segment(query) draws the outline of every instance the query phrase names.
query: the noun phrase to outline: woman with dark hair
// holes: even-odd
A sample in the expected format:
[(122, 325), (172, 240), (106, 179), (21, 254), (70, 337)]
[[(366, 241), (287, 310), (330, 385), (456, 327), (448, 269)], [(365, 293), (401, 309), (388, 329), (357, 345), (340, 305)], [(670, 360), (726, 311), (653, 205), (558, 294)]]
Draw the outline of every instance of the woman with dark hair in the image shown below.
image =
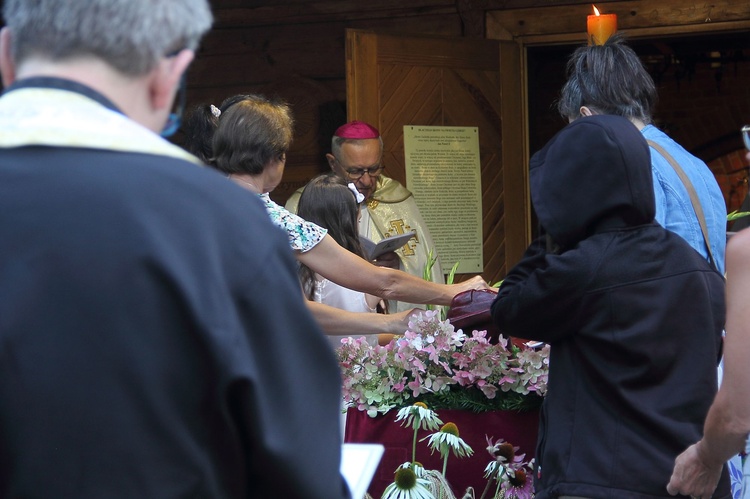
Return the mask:
[(207, 164), (211, 161), (212, 149), (210, 142), (206, 142), (203, 138), (207, 135), (211, 136), (217, 125), (220, 113), (219, 109), (212, 105), (208, 106), (199, 105), (190, 110), (188, 113), (189, 126), (182, 127), (186, 149), (201, 160), (203, 163)]
[[(341, 247), (324, 229), (297, 216), (272, 201), (268, 195), (281, 181), (287, 152), (292, 141), (293, 120), (287, 103), (257, 95), (233, 96), (230, 105), (222, 104), (217, 125), (212, 137), (204, 136), (187, 146), (190, 151), (201, 150), (209, 140), (213, 146), (209, 164), (243, 187), (259, 195), (274, 223), (286, 231), (297, 260), (322, 276), (344, 287), (388, 299), (448, 306), (455, 294), (472, 289), (489, 289), (487, 283), (479, 276), (458, 284), (443, 285), (423, 280), (410, 274), (384, 267), (378, 267)], [(406, 330), (412, 310), (390, 315), (353, 313), (313, 302), (308, 302), (316, 318), (327, 333), (339, 335), (388, 333), (401, 334)], [(205, 113), (192, 113), (186, 123), (188, 129), (198, 126), (193, 120), (203, 120), (200, 126), (205, 124)]]

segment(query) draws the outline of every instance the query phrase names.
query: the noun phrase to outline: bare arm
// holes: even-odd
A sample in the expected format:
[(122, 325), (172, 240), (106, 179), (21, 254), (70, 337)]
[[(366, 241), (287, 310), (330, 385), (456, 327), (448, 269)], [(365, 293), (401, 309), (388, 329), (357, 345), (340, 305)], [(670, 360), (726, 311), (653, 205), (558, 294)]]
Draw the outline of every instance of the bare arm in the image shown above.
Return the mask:
[(387, 300), (395, 300), (408, 302), (441, 305), (449, 305), (453, 297), (460, 292), (471, 289), (489, 289), (487, 283), (479, 276), (458, 284), (446, 285), (430, 282), (402, 271), (376, 266), (339, 246), (330, 236), (326, 235), (324, 239), (313, 248), (305, 253), (296, 253), (297, 259), (322, 276), (344, 287), (377, 296)]
[(307, 306), (320, 326), (326, 334), (334, 336), (350, 336), (355, 332), (359, 334), (378, 334), (385, 333), (399, 335), (403, 334), (408, 328), (409, 317), (420, 310), (414, 309), (394, 314), (380, 314), (361, 312), (350, 312), (323, 304), (306, 300)]
[(727, 249), (727, 285), (726, 289), (727, 315), (724, 349), (724, 373), (721, 387), (710, 409), (705, 423), (703, 439), (690, 447), (677, 458), (673, 474), (667, 489), (672, 496), (678, 493), (700, 497), (710, 497), (715, 489), (724, 463), (732, 456), (743, 450), (745, 441), (750, 430), (750, 346), (750, 228), (737, 234), (729, 242)]

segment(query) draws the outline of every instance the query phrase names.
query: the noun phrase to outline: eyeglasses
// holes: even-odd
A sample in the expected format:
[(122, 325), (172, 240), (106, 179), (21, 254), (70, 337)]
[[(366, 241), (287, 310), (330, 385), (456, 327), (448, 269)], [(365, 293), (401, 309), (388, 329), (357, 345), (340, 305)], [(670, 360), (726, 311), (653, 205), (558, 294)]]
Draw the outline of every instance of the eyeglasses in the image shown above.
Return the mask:
[(382, 173), (383, 167), (382, 163), (377, 165), (374, 165), (367, 168), (359, 169), (346, 169), (345, 172), (349, 179), (354, 180), (359, 180), (364, 174), (368, 174), (372, 178), (378, 177)]

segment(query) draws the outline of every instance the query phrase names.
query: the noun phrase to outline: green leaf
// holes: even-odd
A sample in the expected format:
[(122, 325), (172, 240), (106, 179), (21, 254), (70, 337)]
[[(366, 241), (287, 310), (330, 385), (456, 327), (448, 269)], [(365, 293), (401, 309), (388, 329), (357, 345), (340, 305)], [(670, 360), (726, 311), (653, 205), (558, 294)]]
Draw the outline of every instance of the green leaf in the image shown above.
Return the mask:
[(428, 281), (432, 281), (432, 270), (437, 260), (437, 259), (434, 255), (433, 249), (432, 248), (428, 250), (427, 261), (423, 270), (423, 279)]
[(446, 284), (452, 284), (454, 283), (455, 275), (456, 272), (460, 262), (458, 260), (453, 266), (450, 271), (447, 278)]
[(740, 212), (736, 210), (734, 210), (734, 211), (728, 214), (727, 215), (727, 221), (731, 221), (748, 216), (750, 216), (750, 212)]
[[(423, 270), (423, 279), (427, 281), (432, 281), (432, 270), (437, 260), (434, 254), (432, 247), (428, 252), (427, 259), (425, 266)], [(435, 306), (427, 303), (426, 308), (428, 310), (434, 310)]]

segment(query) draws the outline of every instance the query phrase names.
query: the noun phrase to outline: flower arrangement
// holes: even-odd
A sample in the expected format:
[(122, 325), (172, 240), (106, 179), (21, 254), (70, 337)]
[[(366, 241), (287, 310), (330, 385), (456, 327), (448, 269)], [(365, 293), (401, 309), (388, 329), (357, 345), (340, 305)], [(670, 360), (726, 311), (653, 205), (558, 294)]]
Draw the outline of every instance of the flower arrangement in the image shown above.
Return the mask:
[(364, 338), (344, 338), (337, 350), (338, 361), (342, 370), (344, 403), (365, 412), (371, 417), (421, 401), (434, 409), (460, 409), (478, 412), (497, 410), (529, 410), (539, 406), (547, 389), (549, 346), (535, 348), (525, 345), (518, 348), (501, 335), (498, 344), (491, 344), (484, 331), (475, 331), (469, 336), (458, 330), (447, 320), (440, 320), (438, 311), (428, 310), (413, 317), (405, 334), (395, 338), (386, 345), (369, 345)]

